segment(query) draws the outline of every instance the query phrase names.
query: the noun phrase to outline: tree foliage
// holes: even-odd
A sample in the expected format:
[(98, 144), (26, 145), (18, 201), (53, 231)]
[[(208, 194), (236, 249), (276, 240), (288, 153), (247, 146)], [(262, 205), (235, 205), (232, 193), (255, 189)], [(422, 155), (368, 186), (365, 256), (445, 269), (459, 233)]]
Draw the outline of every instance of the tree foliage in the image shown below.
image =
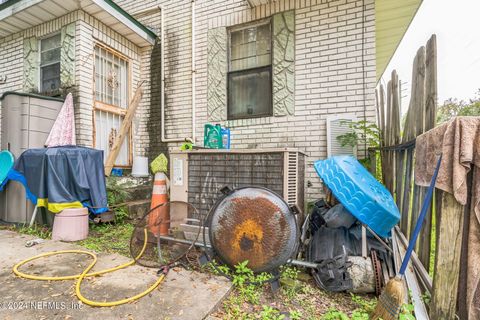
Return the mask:
[(351, 122), (341, 121), (341, 126), (347, 126), (352, 130), (349, 132), (338, 136), (337, 139), (342, 146), (349, 146), (354, 147), (361, 143), (366, 142), (367, 147), (379, 147), (380, 143), (380, 132), (378, 127), (376, 124), (362, 120), (363, 121), (357, 121)]
[(450, 98), (445, 101), (442, 105), (438, 107), (437, 112), (437, 124), (445, 122), (457, 116), (480, 116), (480, 88), (475, 95), (476, 96), (468, 101), (460, 100), (454, 98)]

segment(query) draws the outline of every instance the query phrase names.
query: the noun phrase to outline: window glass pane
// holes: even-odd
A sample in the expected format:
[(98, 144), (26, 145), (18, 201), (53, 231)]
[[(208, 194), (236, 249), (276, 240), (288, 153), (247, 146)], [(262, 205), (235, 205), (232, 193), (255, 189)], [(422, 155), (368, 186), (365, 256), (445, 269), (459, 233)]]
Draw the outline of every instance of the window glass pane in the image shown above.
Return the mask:
[(47, 38), (41, 40), (40, 47), (41, 50), (40, 55), (40, 91), (45, 93), (47, 92), (51, 92), (60, 88), (60, 42), (61, 36), (62, 35), (58, 34), (51, 37)]
[(43, 67), (41, 67), (41, 90), (42, 92), (46, 92), (53, 91), (59, 89), (60, 85), (60, 62), (55, 64)]
[(249, 118), (263, 116), (267, 116), (272, 114), (272, 94), (271, 90), (272, 86), (271, 71), (271, 23), (260, 25), (251, 25), (241, 30), (230, 32), (230, 49), (228, 83), (228, 118), (232, 119)]
[(232, 46), (235, 46), (243, 44), (243, 30), (239, 30), (241, 31), (233, 32), (231, 34), (231, 40)]
[(270, 42), (271, 39), (270, 24), (265, 24), (257, 27), (257, 41), (263, 41)]
[[(117, 115), (96, 109), (95, 114), (95, 148), (104, 151), (104, 161), (106, 161), (110, 151), (112, 138), (114, 138), (118, 135), (123, 118), (122, 116)], [(129, 147), (130, 141), (129, 143), (130, 136), (126, 134), (125, 140), (122, 145), (120, 149), (119, 153), (115, 161), (115, 165), (128, 165)]]
[(256, 38), (257, 28), (255, 27), (251, 28), (249, 28), (244, 31), (245, 33), (245, 42), (255, 42), (256, 40)]
[(230, 71), (236, 71), (271, 65), (271, 32), (270, 23), (266, 24), (247, 28), (242, 30), (231, 32), (230, 37)]
[(270, 54), (270, 49), (271, 45), (270, 42), (264, 40), (260, 40), (256, 42), (256, 53), (257, 55), (261, 55)]
[(271, 77), (270, 68), (260, 69), (229, 74), (229, 98), (228, 119), (249, 118), (257, 116), (271, 115)]
[(46, 38), (41, 40), (41, 50), (42, 52), (47, 51), (51, 49), (57, 48), (61, 46), (61, 34), (57, 34), (53, 36), (48, 38)]
[(41, 65), (44, 65), (60, 61), (60, 48), (55, 48), (57, 49), (54, 49), (47, 51), (41, 53)]
[(271, 62), (270, 55), (266, 54), (265, 55), (257, 56), (257, 65), (260, 66), (266, 66), (270, 65)]

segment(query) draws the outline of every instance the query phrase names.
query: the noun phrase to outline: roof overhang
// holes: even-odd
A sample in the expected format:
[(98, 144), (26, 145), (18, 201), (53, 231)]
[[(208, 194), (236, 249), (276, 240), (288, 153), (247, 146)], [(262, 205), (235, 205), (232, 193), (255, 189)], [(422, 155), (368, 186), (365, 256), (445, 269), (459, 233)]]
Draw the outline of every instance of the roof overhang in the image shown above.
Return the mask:
[(407, 30), (419, 8), (423, 0), (375, 0), (376, 39), (376, 75), (377, 81), (381, 78)]
[(139, 22), (111, 0), (8, 0), (0, 5), (0, 38), (31, 28), (40, 24), (62, 16), (76, 10), (82, 10), (94, 17), (109, 27), (122, 35), (140, 47), (148, 46), (154, 44), (157, 35)]
[[(413, 19), (423, 0), (375, 0), (376, 46), (376, 77), (377, 82), (383, 74)], [(244, 0), (251, 8), (266, 4), (277, 0)]]

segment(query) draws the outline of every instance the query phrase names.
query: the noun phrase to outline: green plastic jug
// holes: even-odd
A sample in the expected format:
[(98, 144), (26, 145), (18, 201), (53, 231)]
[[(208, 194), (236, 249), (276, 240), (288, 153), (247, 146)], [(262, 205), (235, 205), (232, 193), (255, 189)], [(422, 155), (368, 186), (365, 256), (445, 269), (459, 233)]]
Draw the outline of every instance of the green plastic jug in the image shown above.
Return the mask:
[(221, 149), (223, 148), (222, 135), (222, 128), (220, 124), (212, 125), (214, 124), (205, 124), (204, 131), (204, 147), (206, 148)]

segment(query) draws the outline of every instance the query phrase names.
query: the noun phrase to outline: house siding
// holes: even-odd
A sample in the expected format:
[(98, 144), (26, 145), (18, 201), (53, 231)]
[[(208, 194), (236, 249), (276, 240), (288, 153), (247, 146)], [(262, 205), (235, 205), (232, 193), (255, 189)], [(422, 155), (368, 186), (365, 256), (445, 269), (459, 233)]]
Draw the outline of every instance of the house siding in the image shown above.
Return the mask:
[[(308, 156), (306, 179), (312, 183), (306, 190), (307, 200), (312, 200), (322, 195), (322, 187), (313, 167), (313, 161), (327, 157), (326, 126), (326, 117), (333, 114), (355, 115), (357, 119), (375, 120), (374, 94), (375, 82), (375, 23), (374, 0), (357, 1), (351, 0), (280, 0), (250, 9), (245, 0), (196, 0), (195, 42), (196, 58), (196, 124), (195, 131), (197, 144), (202, 145), (203, 125), (212, 120), (207, 117), (207, 64), (208, 30), (221, 27), (228, 27), (272, 16), (277, 13), (294, 10), (295, 31), (294, 94), (294, 114), (290, 115), (219, 122), (232, 130), (232, 148), (262, 148), (293, 147), (305, 152)], [(93, 74), (93, 46), (96, 39), (131, 58), (131, 95), (140, 81), (145, 80), (144, 95), (134, 121), (134, 155), (148, 155), (151, 159), (160, 152), (166, 150), (167, 145), (160, 141), (161, 119), (158, 69), (151, 70), (150, 65), (158, 66), (158, 49), (154, 55), (151, 48), (139, 48), (122, 36), (82, 11), (78, 11), (15, 35), (0, 39), (0, 69), (7, 77), (7, 82), (0, 85), (0, 94), (8, 90), (23, 90), (23, 39), (34, 36), (38, 37), (59, 30), (63, 26), (75, 22), (75, 46), (77, 51), (74, 77), (78, 90), (75, 108), (77, 125), (77, 137), (80, 145), (93, 146), (92, 118), (93, 98), (92, 78)], [(192, 136), (191, 119), (192, 89), (191, 0), (169, 1), (165, 0), (155, 1), (143, 0), (141, 6), (135, 0), (120, 0), (115, 2), (132, 14), (162, 5), (166, 18), (165, 58), (166, 138), (183, 138)], [(160, 12), (153, 10), (150, 14), (138, 16), (138, 20), (158, 33), (160, 29)], [(178, 147), (180, 143), (169, 143), (168, 147)], [(359, 155), (363, 155), (364, 149), (359, 145)]]
[[(73, 76), (74, 81), (73, 85), (76, 125), (77, 144), (85, 146), (92, 147), (94, 142), (93, 135), (93, 70), (94, 64), (93, 55), (95, 42), (99, 42), (128, 57), (131, 74), (130, 83), (130, 97), (132, 97), (135, 89), (142, 79), (146, 79), (148, 75), (149, 58), (151, 47), (140, 48), (130, 41), (93, 17), (82, 11), (78, 10), (58, 18), (10, 36), (0, 39), (0, 66), (1, 74), (7, 76), (7, 82), (0, 85), (0, 95), (7, 91), (24, 91), (25, 78), (24, 69), (24, 39), (37, 39), (55, 32), (60, 32), (66, 26), (74, 37), (75, 56), (73, 70), (68, 76)], [(144, 84), (145, 93), (136, 115), (134, 123), (136, 125), (133, 144), (134, 148), (133, 154), (143, 155), (148, 144), (148, 134), (145, 134), (145, 125), (148, 115), (147, 111), (149, 104), (149, 81)], [(67, 74), (62, 74), (62, 86), (66, 78)]]
[[(212, 120), (207, 118), (207, 36), (209, 29), (232, 26), (272, 16), (277, 13), (295, 10), (295, 64), (294, 115), (219, 122), (232, 130), (232, 148), (260, 148), (293, 147), (306, 152), (308, 156), (306, 178), (313, 186), (306, 188), (307, 200), (313, 200), (323, 193), (320, 181), (313, 168), (313, 161), (327, 157), (326, 126), (326, 116), (334, 114), (354, 115), (359, 120), (375, 121), (374, 93), (375, 83), (375, 23), (374, 0), (357, 1), (351, 0), (328, 1), (324, 0), (281, 0), (250, 9), (245, 0), (196, 0), (196, 93), (196, 142), (202, 146), (203, 125)], [(166, 113), (165, 118), (167, 138), (191, 137), (191, 0), (169, 1), (144, 1), (140, 10), (137, 1), (125, 0), (116, 2), (132, 14), (161, 4), (164, 10), (166, 29), (165, 49)], [(159, 115), (152, 115), (150, 121), (160, 121)], [(364, 155), (364, 148), (359, 145), (359, 156)], [(159, 17), (160, 13), (155, 11), (149, 18)], [(177, 147), (179, 143), (170, 143), (170, 147)]]

